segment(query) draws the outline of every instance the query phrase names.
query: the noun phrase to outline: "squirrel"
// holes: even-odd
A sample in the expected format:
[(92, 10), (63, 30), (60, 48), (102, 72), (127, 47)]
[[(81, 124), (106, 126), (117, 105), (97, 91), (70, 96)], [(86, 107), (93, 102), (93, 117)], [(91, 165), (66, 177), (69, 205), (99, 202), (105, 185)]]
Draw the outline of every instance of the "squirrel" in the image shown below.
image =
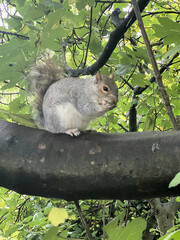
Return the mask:
[(33, 115), (36, 125), (52, 133), (65, 133), (74, 136), (80, 136), (80, 131), (86, 129), (91, 120), (101, 116), (108, 111), (116, 107), (118, 100), (118, 88), (113, 79), (113, 73), (108, 76), (102, 75), (98, 71), (95, 76), (84, 78), (64, 77), (64, 73), (63, 69), (59, 63), (49, 58), (46, 59), (38, 60), (34, 66), (30, 70), (28, 78), (30, 83), (30, 91), (34, 98), (32, 103)]

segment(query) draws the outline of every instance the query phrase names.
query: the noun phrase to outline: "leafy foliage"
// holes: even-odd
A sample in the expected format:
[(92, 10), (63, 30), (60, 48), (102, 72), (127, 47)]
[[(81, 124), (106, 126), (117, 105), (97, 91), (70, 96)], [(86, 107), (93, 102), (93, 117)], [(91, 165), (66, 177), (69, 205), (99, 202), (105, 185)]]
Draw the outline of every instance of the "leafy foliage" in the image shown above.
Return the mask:
[(178, 185), (179, 183), (180, 185), (180, 172), (176, 174), (176, 175), (172, 180), (169, 185), (169, 187), (174, 187)]
[[(129, 13), (130, 2), (120, 3), (116, 1), (100, 1), (96, 0), (83, 1), (69, 0), (65, 1), (51, 0), (15, 0), (7, 1), (3, 0), (0, 4), (0, 86), (0, 118), (5, 120), (19, 123), (31, 127), (36, 127), (32, 119), (27, 97), (28, 83), (26, 79), (30, 66), (43, 52), (47, 51), (61, 58), (62, 45), (66, 47), (66, 60), (69, 67), (79, 69), (90, 66), (99, 58), (108, 41), (110, 34), (115, 28), (110, 20), (111, 13), (116, 8), (123, 10), (119, 17), (123, 18)], [(107, 63), (100, 71), (106, 75), (111, 71), (115, 73), (115, 79), (119, 87), (119, 94), (120, 98), (117, 108), (93, 122), (90, 126), (101, 132), (109, 132), (114, 133), (128, 131), (132, 124), (137, 125), (138, 131), (151, 130), (167, 131), (172, 130), (172, 126), (164, 106), (157, 84), (153, 78), (153, 73), (145, 45), (136, 23), (124, 34), (124, 38), (119, 42)], [(19, 195), (19, 194), (0, 188), (0, 239), (42, 239), (47, 240), (72, 238), (79, 239), (88, 239), (74, 204), (70, 202)], [(165, 87), (169, 96), (174, 115), (179, 119), (180, 113), (180, 87), (179, 66), (180, 58), (178, 54), (180, 47), (179, 6), (178, 1), (168, 1), (159, 0), (151, 1), (142, 15), (144, 23), (158, 66), (161, 71)], [(93, 237), (98, 240), (103, 239), (125, 240), (130, 239), (140, 239), (146, 226), (145, 219), (149, 219), (150, 209), (149, 204), (145, 201), (88, 201), (80, 201), (81, 208), (86, 219)], [(179, 239), (179, 232), (178, 227), (159, 239)], [(134, 105), (137, 112), (137, 120), (130, 122), (131, 109)], [(180, 182), (177, 178), (169, 186), (175, 186)], [(175, 223), (179, 224), (179, 212), (177, 214)], [(154, 234), (154, 239), (158, 239), (159, 235)], [(59, 216), (65, 215), (61, 220)]]

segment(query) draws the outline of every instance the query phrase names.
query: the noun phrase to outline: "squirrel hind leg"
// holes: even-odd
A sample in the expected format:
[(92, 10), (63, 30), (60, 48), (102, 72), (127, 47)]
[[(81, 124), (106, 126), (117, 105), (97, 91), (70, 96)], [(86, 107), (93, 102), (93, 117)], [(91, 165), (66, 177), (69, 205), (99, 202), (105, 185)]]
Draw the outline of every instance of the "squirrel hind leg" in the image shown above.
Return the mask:
[(80, 135), (81, 134), (79, 130), (76, 128), (74, 129), (70, 129), (66, 130), (66, 132), (65, 133), (73, 137), (75, 136), (76, 137)]

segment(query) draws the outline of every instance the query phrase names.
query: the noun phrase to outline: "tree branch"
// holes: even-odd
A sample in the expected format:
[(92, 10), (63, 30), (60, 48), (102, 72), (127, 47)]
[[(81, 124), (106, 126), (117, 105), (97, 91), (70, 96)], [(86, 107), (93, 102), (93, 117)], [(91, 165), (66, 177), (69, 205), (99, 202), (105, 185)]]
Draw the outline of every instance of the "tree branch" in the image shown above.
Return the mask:
[[(87, 68), (81, 69), (70, 69), (72, 68), (65, 69), (65, 72), (71, 76), (74, 77), (78, 77), (80, 74), (85, 75), (93, 74), (97, 71), (102, 67), (103, 67), (105, 63), (106, 63), (116, 47), (116, 46), (122, 37), (123, 39), (124, 34), (130, 27), (135, 21), (136, 19), (133, 8), (130, 13), (128, 15), (124, 20), (120, 26), (116, 28), (113, 32), (111, 32), (109, 40), (107, 44), (99, 58), (94, 64)], [(149, 2), (149, 0), (138, 0), (138, 4), (141, 12), (143, 11), (148, 4)]]
[(170, 103), (169, 97), (167, 93), (163, 84), (161, 75), (159, 70), (158, 69), (156, 61), (147, 35), (145, 29), (140, 12), (140, 10), (136, 0), (132, 0), (132, 2), (137, 20), (138, 20), (138, 24), (145, 42), (149, 57), (150, 60), (155, 74), (158, 85), (159, 90), (161, 93), (167, 113), (173, 126), (174, 130), (179, 130), (179, 128), (172, 110)]
[(13, 35), (19, 38), (27, 40), (29, 39), (29, 37), (24, 35), (21, 35), (15, 32), (4, 31), (0, 30), (0, 33), (7, 35)]
[[(166, 71), (169, 67), (170, 66), (175, 63), (173, 63), (173, 62), (175, 58), (177, 58), (179, 55), (179, 53), (176, 53), (168, 63), (163, 65), (160, 69), (161, 70), (159, 70), (161, 74)], [(145, 87), (141, 87), (137, 86), (134, 90), (134, 94), (137, 95), (138, 95), (145, 91), (150, 85), (146, 85)], [(149, 82), (152, 83), (156, 81), (156, 80), (155, 76), (154, 76), (150, 78)]]
[(90, 199), (137, 199), (176, 195), (180, 195), (180, 186), (173, 188), (168, 188), (169, 183), (180, 170), (180, 131), (164, 132), (154, 132), (111, 134), (103, 134), (91, 132), (82, 133), (79, 138), (73, 138), (65, 134), (54, 134), (41, 130), (26, 127), (0, 120), (0, 185), (20, 193), (24, 194), (48, 197), (62, 198), (67, 200)]
[(93, 238), (88, 225), (85, 218), (83, 214), (80, 206), (78, 201), (75, 201), (75, 204), (79, 214), (80, 218), (85, 230), (89, 240), (94, 240), (94, 238)]

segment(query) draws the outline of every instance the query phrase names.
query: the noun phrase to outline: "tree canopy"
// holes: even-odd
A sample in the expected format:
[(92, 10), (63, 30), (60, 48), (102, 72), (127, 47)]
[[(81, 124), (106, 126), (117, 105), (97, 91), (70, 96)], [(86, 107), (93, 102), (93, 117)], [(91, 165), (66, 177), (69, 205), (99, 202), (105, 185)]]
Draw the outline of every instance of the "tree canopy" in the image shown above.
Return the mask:
[[(119, 100), (117, 108), (91, 123), (90, 127), (100, 132), (113, 133), (124, 133), (138, 131), (170, 131), (179, 129), (180, 123), (180, 78), (179, 74), (180, 50), (180, 9), (178, 1), (171, 0), (167, 1), (161, 0), (150, 1), (146, 0), (137, 1), (142, 17), (142, 24), (139, 12), (134, 12), (135, 1), (79, 0), (3, 0), (0, 5), (0, 119), (29, 127), (36, 128), (29, 108), (28, 84), (27, 77), (30, 67), (36, 59), (47, 53), (54, 58), (59, 59), (66, 73), (72, 76), (80, 76), (94, 74), (99, 70), (104, 74), (114, 73), (119, 90)], [(0, 188), (0, 239), (45, 239), (108, 239), (116, 240), (134, 239), (156, 240), (173, 226), (175, 219), (176, 226), (159, 239), (171, 239), (178, 240), (180, 235), (179, 224), (179, 199), (174, 198), (152, 199), (147, 201), (143, 200), (122, 201), (118, 200), (94, 200), (70, 202), (23, 195)], [(17, 160), (16, 155), (27, 160), (28, 150), (26, 155), (25, 144), (29, 142), (24, 140), (24, 148), (19, 148), (15, 134), (16, 130), (24, 134), (24, 138), (28, 138), (30, 131), (25, 128), (1, 121), (2, 136), (1, 141), (1, 156), (2, 164), (0, 181), (6, 182), (3, 177), (5, 173), (9, 176), (13, 184), (13, 172), (4, 171), (7, 161), (3, 162), (2, 156), (10, 161)], [(169, 148), (160, 150), (157, 142), (151, 145), (151, 153), (159, 151), (166, 160), (175, 154), (178, 165), (179, 146), (177, 142), (172, 145), (167, 141)], [(166, 177), (166, 189), (171, 177), (179, 171), (179, 164), (176, 168), (168, 159), (169, 167), (159, 158)], [(49, 141), (61, 136), (51, 136), (33, 128), (34, 142), (42, 134), (49, 136)], [(28, 184), (28, 167), (22, 178), (14, 179), (16, 183), (25, 181), (33, 190), (35, 184)], [(82, 140), (88, 137), (98, 139), (98, 134), (83, 134)], [(178, 173), (170, 186), (177, 186), (180, 181)], [(112, 13), (119, 8), (120, 10), (114, 22), (112, 19)], [(99, 134), (99, 138), (112, 139), (113, 136)], [(144, 25), (147, 38), (142, 34)], [(157, 165), (153, 173), (155, 177), (158, 169)], [(104, 190), (108, 184), (104, 179)], [(39, 156), (37, 152), (33, 152), (34, 156)], [(157, 65), (157, 72), (153, 66)], [(41, 152), (43, 145), (39, 145)], [(140, 148), (134, 146), (135, 151)], [(128, 153), (133, 154), (131, 148)], [(174, 134), (179, 137), (179, 132)], [(158, 179), (157, 184), (163, 179)], [(107, 160), (103, 156), (103, 161)], [(153, 159), (155, 164), (157, 159)], [(82, 216), (86, 214), (86, 219)]]

